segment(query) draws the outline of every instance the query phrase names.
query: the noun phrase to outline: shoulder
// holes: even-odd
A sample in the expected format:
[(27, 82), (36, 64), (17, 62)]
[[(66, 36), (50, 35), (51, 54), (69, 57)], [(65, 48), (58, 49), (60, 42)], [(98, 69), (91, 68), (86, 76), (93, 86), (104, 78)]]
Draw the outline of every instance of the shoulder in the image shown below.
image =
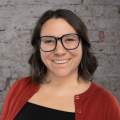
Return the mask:
[(9, 89), (9, 93), (14, 92), (12, 91), (20, 90), (20, 88), (24, 88), (25, 86), (31, 82), (31, 77), (29, 76), (21, 78), (15, 80), (12, 84)]
[(8, 112), (11, 108), (11, 106), (15, 105), (16, 101), (17, 100), (18, 100), (21, 93), (24, 93), (21, 91), (25, 90), (23, 89), (27, 87), (26, 86), (30, 83), (31, 79), (31, 77), (23, 77), (25, 78), (18, 79), (13, 83), (12, 84), (9, 89), (5, 98), (5, 100), (2, 107), (2, 115), (1, 113), (2, 118), (5, 118), (8, 113)]
[(25, 77), (18, 79), (16, 79), (15, 82), (13, 82), (8, 91), (7, 96), (8, 97), (16, 95), (14, 94), (20, 91), (26, 87), (27, 86), (29, 86), (32, 80), (30, 76), (26, 77)]
[(31, 83), (32, 79), (31, 76), (26, 76), (28, 77), (23, 77), (15, 80), (15, 83), (14, 81), (10, 87), (10, 89), (15, 89), (22, 88)]
[(103, 103), (104, 107), (106, 107), (106, 109), (107, 109), (111, 110), (109, 109), (113, 110), (111, 109), (116, 110), (120, 110), (120, 105), (116, 97), (117, 96), (114, 96), (112, 92), (101, 85), (97, 83), (94, 83), (94, 85), (96, 89), (95, 92), (96, 90), (95, 94), (97, 94), (94, 96), (97, 96), (98, 100), (99, 101)]
[(116, 99), (116, 98), (111, 91), (104, 87), (100, 84), (98, 83), (93, 83), (95, 88), (95, 93), (97, 93), (99, 97), (102, 97), (102, 99), (107, 100), (108, 100), (112, 101)]
[(19, 79), (16, 79), (16, 81), (12, 83), (12, 84), (8, 90), (7, 95), (6, 93), (5, 104), (9, 104), (8, 103), (17, 99), (20, 98), (20, 95), (25, 95), (26, 97), (27, 94), (31, 94), (35, 92), (38, 88), (39, 87), (33, 84), (32, 83), (32, 79), (29, 75), (28, 77), (24, 77)]
[(92, 96), (93, 99), (91, 99), (95, 102), (92, 104), (96, 104), (97, 108), (99, 108), (99, 110), (102, 110), (102, 113), (103, 111), (106, 117), (106, 120), (114, 120), (112, 119), (116, 120), (120, 120), (120, 105), (117, 99), (110, 90), (106, 89), (105, 87), (100, 84), (96, 83), (93, 83), (93, 87), (94, 89), (92, 93), (93, 93)]

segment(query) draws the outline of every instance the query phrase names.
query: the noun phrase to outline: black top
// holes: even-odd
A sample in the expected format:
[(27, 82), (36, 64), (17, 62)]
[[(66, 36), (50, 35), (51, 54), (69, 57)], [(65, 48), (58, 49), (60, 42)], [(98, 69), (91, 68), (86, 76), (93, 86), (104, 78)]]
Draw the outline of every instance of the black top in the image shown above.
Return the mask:
[(74, 120), (75, 118), (75, 114), (74, 112), (70, 112), (59, 110), (53, 109), (55, 108), (50, 108), (43, 106), (38, 105), (33, 103), (27, 102), (23, 107), (19, 113), (17, 115), (14, 120)]

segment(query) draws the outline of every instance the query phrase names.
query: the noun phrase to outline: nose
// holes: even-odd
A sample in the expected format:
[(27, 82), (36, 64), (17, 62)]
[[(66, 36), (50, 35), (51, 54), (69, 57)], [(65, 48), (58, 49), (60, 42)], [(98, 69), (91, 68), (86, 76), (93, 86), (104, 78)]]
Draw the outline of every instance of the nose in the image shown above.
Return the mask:
[(61, 39), (57, 40), (57, 43), (55, 51), (56, 54), (62, 55), (66, 53), (66, 50), (62, 44), (61, 40), (59, 40)]

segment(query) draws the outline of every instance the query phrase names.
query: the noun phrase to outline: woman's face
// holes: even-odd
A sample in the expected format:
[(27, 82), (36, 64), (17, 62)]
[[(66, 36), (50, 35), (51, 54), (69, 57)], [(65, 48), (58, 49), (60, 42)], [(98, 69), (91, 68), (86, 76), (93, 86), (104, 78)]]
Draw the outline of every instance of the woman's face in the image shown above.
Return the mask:
[[(41, 58), (43, 62), (47, 68), (48, 72), (48, 74), (59, 77), (64, 77), (68, 76), (72, 74), (76, 74), (78, 71), (78, 66), (80, 63), (82, 56), (82, 46), (80, 41), (79, 47), (73, 50), (66, 50), (62, 45), (60, 41), (58, 43), (57, 41), (57, 46), (55, 50), (50, 52), (45, 52), (41, 50), (40, 51)], [(75, 29), (68, 23), (63, 19), (61, 18), (53, 18), (51, 19), (50, 19), (46, 22), (43, 25), (41, 31), (40, 36), (51, 36), (60, 37), (66, 34), (72, 33), (76, 33)]]

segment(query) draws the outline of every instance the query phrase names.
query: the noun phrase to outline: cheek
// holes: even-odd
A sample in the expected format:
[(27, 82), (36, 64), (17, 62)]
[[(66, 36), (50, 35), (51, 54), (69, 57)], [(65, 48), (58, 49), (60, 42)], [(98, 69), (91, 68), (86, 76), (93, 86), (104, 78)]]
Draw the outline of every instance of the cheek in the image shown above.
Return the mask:
[(83, 53), (82, 46), (81, 45), (75, 50), (71, 51), (72, 56), (74, 56), (78, 58), (81, 58)]
[(74, 62), (79, 65), (81, 61), (82, 57), (82, 53), (83, 55), (82, 51), (82, 47), (78, 47), (78, 49), (77, 49), (73, 52), (71, 52), (72, 55), (74, 59)]
[(40, 55), (42, 60), (44, 64), (47, 64), (49, 59), (50, 61), (51, 59), (51, 54), (49, 53), (40, 52), (42, 53)]

